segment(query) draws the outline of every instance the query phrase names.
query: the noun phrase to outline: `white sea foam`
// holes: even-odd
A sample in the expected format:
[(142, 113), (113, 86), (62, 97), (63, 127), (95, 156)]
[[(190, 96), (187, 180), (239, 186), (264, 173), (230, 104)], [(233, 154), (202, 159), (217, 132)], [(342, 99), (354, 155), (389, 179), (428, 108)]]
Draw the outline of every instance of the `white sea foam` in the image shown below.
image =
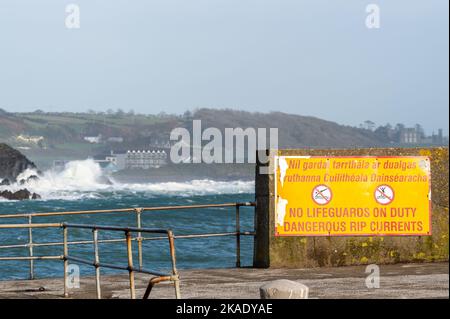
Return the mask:
[[(23, 185), (17, 184), (0, 188), (14, 190), (25, 188), (42, 196), (42, 200), (60, 199), (67, 200), (90, 199), (109, 197), (113, 195), (118, 196), (128, 193), (143, 193), (149, 196), (167, 195), (171, 196), (188, 196), (201, 195), (224, 194), (252, 193), (254, 189), (254, 183), (249, 181), (230, 181), (194, 180), (187, 182), (140, 183), (120, 183), (104, 175), (99, 165), (92, 160), (84, 160), (68, 162), (62, 171), (50, 170), (43, 173), (38, 180), (31, 180)], [(37, 175), (36, 171), (28, 169), (19, 176), (17, 180), (27, 180), (30, 176)]]

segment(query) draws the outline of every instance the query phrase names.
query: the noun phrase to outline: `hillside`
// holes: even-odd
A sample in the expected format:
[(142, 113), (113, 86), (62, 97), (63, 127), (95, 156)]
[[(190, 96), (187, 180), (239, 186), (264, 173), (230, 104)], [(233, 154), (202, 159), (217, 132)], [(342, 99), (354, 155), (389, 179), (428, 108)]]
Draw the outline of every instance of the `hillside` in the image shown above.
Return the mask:
[[(256, 113), (224, 109), (207, 109), (203, 108), (180, 115), (160, 114), (156, 115), (146, 115), (120, 111), (101, 113), (92, 112), (84, 113), (47, 113), (40, 111), (29, 113), (13, 113), (0, 110), (0, 143), (6, 143), (19, 150), (43, 169), (49, 168), (55, 159), (64, 160), (84, 159), (88, 157), (108, 154), (111, 150), (120, 151), (131, 149), (140, 149), (169, 147), (170, 132), (177, 127), (191, 128), (193, 119), (202, 119), (202, 130), (212, 126), (218, 128), (223, 132), (224, 128), (267, 128), (279, 128), (279, 148), (344, 148), (386, 146), (385, 140), (370, 130), (346, 126), (316, 118), (278, 112), (266, 113)], [(87, 136), (93, 137), (102, 135), (102, 143), (90, 143), (83, 139)], [(118, 142), (108, 138), (121, 138), (124, 142)]]
[(316, 118), (289, 114), (279, 112), (265, 113), (254, 113), (230, 110), (223, 110), (201, 109), (193, 114), (193, 118), (202, 120), (202, 127), (216, 127), (222, 130), (227, 127), (240, 127), (245, 128), (249, 127), (262, 128), (279, 128), (279, 148), (302, 148), (309, 147), (313, 148), (322, 147), (340, 148), (353, 147), (370, 147), (382, 144), (372, 131), (346, 126)]
[(383, 144), (372, 131), (346, 126), (312, 117), (287, 114), (279, 112), (267, 113), (254, 113), (231, 110), (200, 109), (191, 114), (187, 112), (184, 116), (170, 115), (144, 115), (119, 112), (111, 114), (87, 113), (45, 113), (41, 112), (27, 113), (12, 113), (0, 112), (0, 141), (8, 142), (15, 145), (20, 142), (14, 139), (19, 135), (42, 136), (44, 145), (48, 148), (54, 148), (62, 145), (75, 143), (88, 144), (82, 139), (86, 136), (96, 136), (100, 134), (104, 137), (122, 137), (128, 145), (139, 147), (147, 145), (167, 142), (171, 130), (176, 127), (190, 127), (193, 119), (202, 119), (202, 128), (211, 127), (216, 127), (220, 129), (240, 127), (268, 128), (273, 127), (279, 127), (280, 147), (362, 147), (373, 146)]

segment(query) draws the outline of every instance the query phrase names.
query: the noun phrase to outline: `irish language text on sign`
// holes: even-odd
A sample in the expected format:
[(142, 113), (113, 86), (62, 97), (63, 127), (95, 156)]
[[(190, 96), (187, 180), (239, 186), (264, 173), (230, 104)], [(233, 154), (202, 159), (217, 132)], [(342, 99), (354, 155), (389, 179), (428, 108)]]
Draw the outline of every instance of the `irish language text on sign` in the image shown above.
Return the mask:
[(431, 235), (430, 160), (426, 157), (316, 157), (294, 156), (275, 156), (275, 228), (277, 236), (348, 236), (369, 235), (373, 236), (394, 235), (400, 236)]

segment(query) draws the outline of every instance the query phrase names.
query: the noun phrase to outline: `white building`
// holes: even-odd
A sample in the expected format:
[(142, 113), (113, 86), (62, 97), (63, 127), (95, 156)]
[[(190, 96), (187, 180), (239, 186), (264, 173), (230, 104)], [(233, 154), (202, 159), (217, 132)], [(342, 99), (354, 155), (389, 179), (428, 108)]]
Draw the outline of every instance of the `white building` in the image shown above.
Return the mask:
[(118, 169), (144, 169), (157, 168), (162, 166), (167, 165), (168, 159), (167, 153), (163, 150), (129, 150), (124, 154), (112, 154), (104, 159), (114, 164)]
[(20, 143), (31, 144), (37, 144), (45, 139), (44, 138), (43, 136), (34, 136), (20, 135), (16, 137), (16, 141)]
[(86, 136), (85, 135), (84, 140), (92, 144), (97, 144), (101, 143), (102, 137), (103, 136), (99, 135), (97, 136)]
[(419, 135), (416, 129), (414, 128), (406, 128), (402, 130), (400, 134), (400, 143), (405, 144), (415, 144), (419, 142)]

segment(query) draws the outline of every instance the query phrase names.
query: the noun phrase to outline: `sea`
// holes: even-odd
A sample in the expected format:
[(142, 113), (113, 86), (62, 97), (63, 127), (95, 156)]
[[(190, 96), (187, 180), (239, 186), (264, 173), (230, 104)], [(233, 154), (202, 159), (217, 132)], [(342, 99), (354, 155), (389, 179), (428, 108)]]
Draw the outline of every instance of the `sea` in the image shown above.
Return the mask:
[[(228, 203), (254, 201), (254, 182), (242, 180), (225, 181), (203, 180), (194, 180), (183, 182), (143, 183), (119, 182), (104, 173), (98, 164), (91, 160), (69, 162), (62, 170), (51, 170), (43, 172), (39, 180), (30, 180), (27, 184), (8, 186), (8, 189), (18, 190), (25, 187), (41, 196), (40, 200), (18, 201), (0, 200), (0, 215), (47, 212), (117, 209), (162, 206)], [(221, 208), (189, 209), (166, 211), (151, 211), (142, 213), (142, 227), (148, 228), (171, 229), (176, 236), (194, 234), (235, 232), (235, 207), (223, 207)], [(236, 239), (233, 235), (228, 237), (180, 238), (175, 240), (177, 264), (178, 269), (228, 268), (234, 267), (236, 262)], [(127, 227), (136, 227), (136, 214), (128, 212), (65, 216), (33, 217), (33, 223), (70, 223)], [(143, 268), (163, 272), (171, 271), (168, 240), (143, 240)], [(127, 266), (127, 255), (125, 242), (116, 243), (100, 243), (99, 248), (100, 262), (123, 266)], [(0, 260), (0, 280), (28, 279), (29, 275), (30, 262), (26, 260)], [(34, 260), (34, 278), (63, 277), (63, 262), (59, 260)], [(22, 245), (28, 243), (29, 237), (28, 229), (0, 229), (0, 245)], [(63, 237), (61, 228), (36, 228), (32, 230), (33, 243), (49, 243), (62, 242)], [(241, 266), (251, 266), (253, 254), (253, 236), (241, 236)], [(94, 262), (93, 243), (80, 245), (69, 245), (69, 255)], [(241, 231), (254, 231), (254, 207), (242, 207), (240, 217)], [(33, 250), (34, 256), (58, 256), (63, 254), (63, 245), (56, 246), (36, 246)], [(88, 229), (69, 229), (69, 241), (92, 240), (92, 231)], [(28, 256), (30, 250), (26, 247), (0, 248), (0, 257)], [(99, 240), (124, 238), (123, 232), (99, 231)], [(90, 276), (96, 274), (93, 266), (74, 263), (82, 276)], [(0, 218), (0, 224), (11, 224), (28, 223), (28, 218)], [(18, 179), (25, 179), (38, 173), (32, 170), (26, 170)], [(137, 242), (133, 241), (134, 265), (138, 265)], [(101, 268), (101, 274), (109, 274), (120, 273), (124, 271)], [(0, 191), (7, 188), (0, 186)]]

